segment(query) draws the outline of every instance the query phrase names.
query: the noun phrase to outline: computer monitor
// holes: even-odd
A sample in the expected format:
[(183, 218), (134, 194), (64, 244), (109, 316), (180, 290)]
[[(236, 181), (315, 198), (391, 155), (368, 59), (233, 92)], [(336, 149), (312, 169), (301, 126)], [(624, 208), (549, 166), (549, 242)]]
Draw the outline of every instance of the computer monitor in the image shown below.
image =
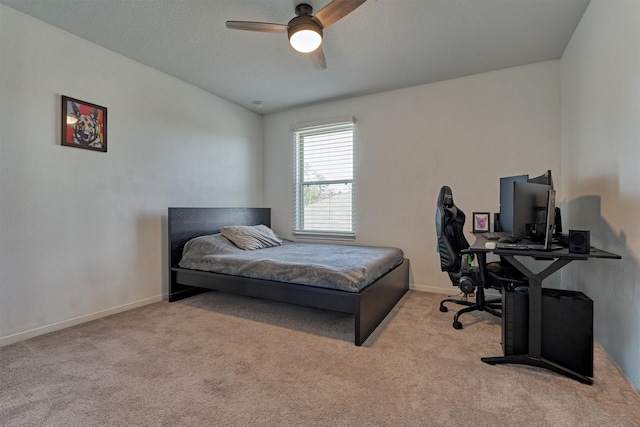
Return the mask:
[(553, 239), (555, 235), (556, 221), (556, 210), (555, 201), (556, 193), (554, 189), (550, 189), (548, 193), (548, 201), (546, 211), (545, 231), (544, 240), (544, 249), (547, 250), (553, 249), (552, 248)]
[(513, 212), (514, 202), (513, 198), (514, 194), (514, 182), (527, 182), (529, 177), (526, 175), (520, 175), (516, 176), (504, 177), (500, 178), (500, 222), (501, 230), (495, 230), (511, 233), (513, 232)]
[(561, 246), (553, 245), (553, 240), (556, 234), (555, 230), (558, 223), (557, 215), (558, 211), (555, 205), (556, 192), (552, 188), (548, 192), (547, 204), (545, 209), (546, 215), (544, 224), (537, 224), (537, 230), (544, 230), (543, 243), (539, 245), (534, 245), (528, 244), (529, 249), (533, 249), (549, 251), (562, 248)]
[[(546, 234), (547, 223), (553, 225), (555, 220), (548, 220), (548, 217), (555, 215), (555, 192), (551, 193), (552, 189), (550, 185), (530, 182), (514, 181), (513, 200), (513, 229), (511, 233), (513, 237), (521, 239), (526, 238), (531, 238), (535, 240), (542, 240)], [(553, 206), (550, 213), (548, 207), (550, 199), (553, 199)]]
[(530, 178), (529, 177), (528, 182), (550, 185), (552, 189), (554, 188), (551, 170), (546, 170), (548, 171), (538, 177)]
[(555, 237), (560, 237), (562, 234), (563, 229), (562, 226), (562, 219), (561, 210), (560, 208), (556, 206), (555, 209), (554, 223), (555, 227), (554, 233)]

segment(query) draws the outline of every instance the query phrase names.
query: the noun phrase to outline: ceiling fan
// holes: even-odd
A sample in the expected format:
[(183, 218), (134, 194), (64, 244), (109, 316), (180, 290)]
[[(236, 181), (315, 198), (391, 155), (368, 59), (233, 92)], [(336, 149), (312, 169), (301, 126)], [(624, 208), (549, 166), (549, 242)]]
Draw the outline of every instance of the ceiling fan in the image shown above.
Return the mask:
[(321, 46), (323, 33), (323, 29), (341, 19), (365, 2), (367, 0), (333, 0), (314, 15), (311, 5), (304, 3), (298, 4), (295, 8), (296, 17), (290, 20), (288, 24), (280, 24), (260, 22), (238, 21), (226, 21), (226, 27), (232, 29), (266, 32), (287, 32), (290, 43), (297, 51), (308, 54), (315, 66), (321, 69), (326, 69), (326, 60)]

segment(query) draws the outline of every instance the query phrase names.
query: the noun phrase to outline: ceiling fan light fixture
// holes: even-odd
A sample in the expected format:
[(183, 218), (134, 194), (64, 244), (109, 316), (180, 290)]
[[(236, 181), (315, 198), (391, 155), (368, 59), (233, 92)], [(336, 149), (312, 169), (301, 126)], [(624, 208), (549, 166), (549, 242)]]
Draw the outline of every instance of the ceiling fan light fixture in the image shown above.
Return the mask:
[(302, 53), (307, 53), (307, 57), (312, 60), (316, 68), (326, 69), (326, 61), (323, 49), (320, 47), (323, 41), (323, 30), (337, 21), (343, 18), (367, 0), (331, 0), (322, 7), (319, 12), (314, 15), (312, 6), (307, 3), (296, 4), (295, 11), (296, 17), (290, 20), (287, 25), (264, 22), (242, 21), (226, 21), (226, 27), (232, 29), (274, 33), (279, 33), (287, 31), (289, 41), (293, 49)]
[[(305, 20), (306, 22), (298, 23), (294, 25), (290, 25), (288, 32), (288, 35), (291, 46), (296, 50), (303, 53), (307, 53), (312, 52), (320, 46), (322, 42), (322, 27), (309, 18)], [(298, 19), (303, 17), (293, 18)]]

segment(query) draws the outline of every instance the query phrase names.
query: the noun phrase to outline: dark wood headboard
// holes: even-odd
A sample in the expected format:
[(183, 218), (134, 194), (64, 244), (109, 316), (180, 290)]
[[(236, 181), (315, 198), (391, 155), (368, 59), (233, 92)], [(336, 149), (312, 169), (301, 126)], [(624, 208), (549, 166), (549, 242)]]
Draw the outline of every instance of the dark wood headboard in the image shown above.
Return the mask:
[(223, 226), (244, 225), (258, 225), (262, 224), (271, 227), (271, 208), (191, 208), (169, 207), (168, 212), (168, 227), (170, 255), (169, 260), (169, 268), (176, 267), (181, 259), (183, 248), (186, 242), (195, 237), (218, 233)]

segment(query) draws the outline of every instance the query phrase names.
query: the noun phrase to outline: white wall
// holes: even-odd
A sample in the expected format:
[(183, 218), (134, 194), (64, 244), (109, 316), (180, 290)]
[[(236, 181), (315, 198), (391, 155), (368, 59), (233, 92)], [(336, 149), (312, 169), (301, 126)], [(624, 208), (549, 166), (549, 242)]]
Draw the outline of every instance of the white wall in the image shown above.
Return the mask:
[(640, 387), (640, 137), (640, 3), (636, 0), (592, 0), (562, 57), (561, 75), (562, 91), (562, 191), (568, 202), (568, 221), (572, 229), (590, 229), (592, 245), (622, 255), (622, 261), (591, 261), (587, 263), (570, 265), (563, 271), (562, 282), (569, 288), (583, 291), (594, 300), (594, 326), (596, 339), (636, 386)]
[(497, 212), (499, 208), (499, 177), (527, 173), (536, 176), (551, 168), (556, 179), (560, 180), (560, 65), (558, 60), (531, 65), (314, 106), (266, 116), (264, 120), (264, 203), (273, 208), (273, 228), (282, 235), (291, 239), (293, 203), (293, 146), (290, 124), (350, 115), (356, 116), (357, 171), (356, 175), (357, 233), (356, 244), (393, 245), (402, 248), (410, 260), (415, 289), (452, 293), (453, 289), (446, 274), (441, 272), (436, 246), (434, 217), (437, 195), (442, 184), (451, 186), (456, 203), (470, 216), (473, 211)]
[[(262, 117), (245, 109), (15, 11), (0, 4), (0, 201), (0, 345), (162, 298), (164, 276), (162, 227), (168, 206), (254, 206), (262, 204)], [(108, 107), (108, 153), (60, 146), (61, 94)]]

